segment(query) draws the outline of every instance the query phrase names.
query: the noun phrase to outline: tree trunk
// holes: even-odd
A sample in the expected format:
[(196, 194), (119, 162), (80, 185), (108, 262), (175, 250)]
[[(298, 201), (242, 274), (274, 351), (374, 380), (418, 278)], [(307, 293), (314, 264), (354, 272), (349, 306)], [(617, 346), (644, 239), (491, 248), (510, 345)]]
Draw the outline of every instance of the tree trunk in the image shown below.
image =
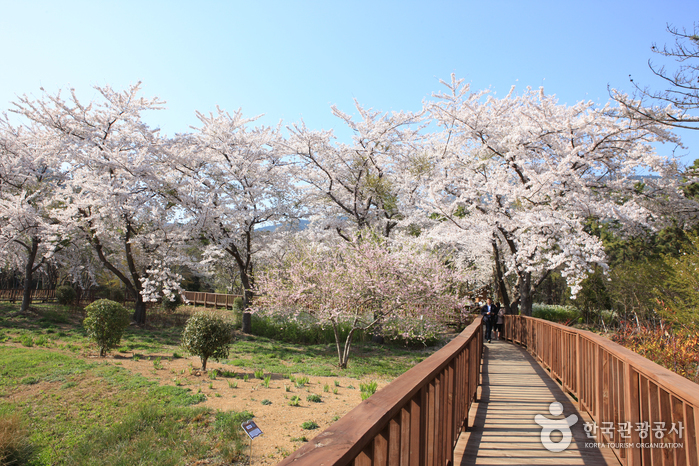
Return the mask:
[(33, 272), (35, 271), (34, 264), (38, 252), (39, 238), (33, 237), (29, 248), (27, 260), (25, 265), (25, 269), (23, 289), (23, 298), (20, 310), (20, 312), (26, 312), (31, 302), (31, 289)]
[(246, 270), (241, 269), (240, 272), (241, 284), (242, 282), (244, 293), (243, 297), (244, 305), (244, 309), (242, 319), (242, 332), (248, 334), (252, 334), (251, 313), (247, 311), (252, 299), (253, 295), (251, 287), (250, 278)]
[(495, 278), (498, 294), (502, 300), (502, 305), (509, 311), (511, 307), (511, 303), (504, 279), (498, 246), (494, 233), (492, 241), (492, 244), (495, 266), (494, 265)]
[(531, 282), (531, 272), (519, 272), (519, 290), (520, 312), (521, 315), (532, 316), (532, 307), (533, 301)]
[(146, 321), (146, 305), (142, 297), (140, 292), (137, 292), (135, 299), (135, 309), (132, 317), (135, 322), (139, 325), (144, 325)]

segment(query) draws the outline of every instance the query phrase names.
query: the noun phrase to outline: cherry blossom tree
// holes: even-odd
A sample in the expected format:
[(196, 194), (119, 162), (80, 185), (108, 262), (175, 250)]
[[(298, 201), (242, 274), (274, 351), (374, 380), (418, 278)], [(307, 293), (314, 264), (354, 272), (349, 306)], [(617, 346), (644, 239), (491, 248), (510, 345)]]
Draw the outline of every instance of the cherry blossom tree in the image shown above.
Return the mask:
[[(560, 270), (575, 293), (593, 263), (605, 267), (605, 255), (600, 241), (586, 230), (585, 221), (590, 218), (606, 221), (613, 219), (630, 228), (651, 228), (662, 220), (652, 211), (649, 200), (659, 193), (679, 199), (676, 163), (654, 153), (651, 142), (676, 141), (674, 136), (654, 122), (624, 119), (611, 105), (599, 108), (591, 102), (581, 102), (571, 106), (562, 105), (552, 96), (529, 89), (520, 96), (512, 92), (500, 100), (486, 92), (470, 92), (469, 86), (453, 77), (445, 93), (437, 94), (435, 100), (426, 104), (431, 117), (442, 129), (431, 141), (432, 169), (422, 205), (438, 219), (430, 235), (468, 247), (492, 249), (496, 260), (496, 281), (504, 286), (503, 276), (515, 275), (517, 283), (516, 292), (504, 296), (505, 303), (519, 304), (523, 313), (530, 315), (533, 291), (552, 270)], [(639, 189), (639, 175), (659, 174), (658, 178), (645, 177), (644, 189)], [(482, 231), (481, 240), (473, 242), (473, 230)]]
[[(441, 258), (424, 250), (395, 244), (391, 246), (374, 233), (351, 241), (337, 241), (331, 244), (298, 242), (287, 254), (283, 265), (269, 269), (260, 274), (257, 283), (259, 295), (253, 303), (252, 312), (296, 318), (309, 315), (321, 325), (330, 325), (334, 331), (339, 367), (346, 369), (350, 354), (353, 335), (359, 330), (369, 331), (381, 325), (391, 322), (393, 326), (400, 326), (400, 321), (405, 322), (401, 331), (407, 334), (417, 332), (414, 319), (433, 319), (459, 308), (459, 302), (455, 292), (457, 283), (462, 279), (459, 273), (445, 266)], [(349, 331), (343, 343), (340, 330), (343, 325), (348, 325)]]
[(300, 167), (296, 172), (300, 185), (306, 187), (309, 194), (306, 202), (314, 207), (319, 228), (335, 230), (340, 236), (349, 241), (352, 230), (370, 227), (381, 231), (387, 238), (403, 218), (410, 207), (410, 185), (405, 184), (402, 167), (409, 158), (419, 155), (418, 147), (422, 138), (421, 113), (397, 112), (386, 114), (364, 108), (355, 102), (359, 117), (357, 121), (333, 106), (331, 112), (352, 130), (352, 144), (336, 142), (333, 131), (316, 131), (308, 129), (303, 122), (289, 127), (290, 136), (283, 143), (283, 148), (298, 158)]
[[(255, 256), (286, 222), (294, 222), (301, 214), (303, 207), (298, 198), (289, 172), (291, 165), (277, 149), (279, 136), (279, 128), (250, 125), (258, 118), (245, 118), (240, 110), (230, 115), (219, 108), (215, 115), (197, 114), (202, 126), (192, 134), (181, 137), (177, 144), (177, 157), (175, 169), (184, 175), (177, 191), (177, 201), (187, 213), (186, 225), (205, 239), (204, 265), (228, 258), (236, 263), (242, 285), (246, 307), (251, 301), (254, 279)], [(250, 316), (245, 312), (243, 322), (243, 332), (251, 332)]]
[(56, 192), (64, 177), (60, 164), (62, 147), (37, 128), (11, 126), (7, 118), (2, 118), (0, 122), (0, 255), (2, 262), (22, 269), (24, 273), (24, 289), (21, 311), (26, 311), (31, 302), (31, 287), (34, 273), (42, 267), (50, 257), (64, 246), (67, 233), (65, 228), (56, 219), (56, 214), (61, 207), (60, 200), (56, 198)]
[(141, 119), (142, 112), (162, 108), (163, 101), (139, 97), (140, 83), (120, 93), (109, 87), (96, 87), (99, 99), (84, 105), (72, 89), (67, 100), (59, 93), (55, 95), (44, 94), (42, 99), (33, 100), (24, 95), (17, 101), (13, 110), (51, 134), (65, 148), (63, 164), (71, 173), (56, 195), (65, 203), (58, 218), (62, 225), (73, 225), (80, 233), (80, 239), (89, 244), (103, 266), (117, 277), (135, 300), (134, 321), (145, 323), (145, 301), (179, 291), (178, 276), (170, 272), (169, 264), (180, 256), (172, 252), (183, 242), (182, 231), (176, 226), (177, 212), (164, 196), (176, 182), (164, 162), (168, 157), (167, 145), (155, 130), (148, 127)]

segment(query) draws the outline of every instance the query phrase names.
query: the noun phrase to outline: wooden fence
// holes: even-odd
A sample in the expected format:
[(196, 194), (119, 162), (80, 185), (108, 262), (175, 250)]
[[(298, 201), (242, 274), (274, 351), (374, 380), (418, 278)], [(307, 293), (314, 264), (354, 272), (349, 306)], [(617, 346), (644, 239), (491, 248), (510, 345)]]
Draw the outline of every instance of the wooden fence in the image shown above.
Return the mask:
[(234, 308), (234, 302), (236, 298), (242, 298), (241, 295), (224, 294), (214, 293), (199, 292), (185, 291), (185, 297), (188, 302), (187, 304), (200, 305), (217, 307), (224, 307), (230, 309)]
[(475, 398), (480, 378), (480, 370), (483, 347), (481, 321), (479, 318), (443, 348), (364, 401), (350, 412), (280, 463), (280, 465), (336, 466), (349, 465), (359, 466), (378, 465), (452, 465), (453, 451), (461, 431), (467, 426), (468, 412)]
[(699, 418), (699, 385), (692, 382), (605, 338), (593, 333), (529, 317), (519, 316), (505, 316), (505, 335), (507, 339), (525, 346), (563, 387), (577, 399), (581, 410), (587, 411), (595, 423), (587, 426), (591, 442), (610, 444), (622, 465), (699, 465), (699, 435), (697, 429)]
[[(0, 301), (8, 301), (13, 302), (22, 301), (24, 290), (22, 289), (4, 289), (0, 291)], [(31, 298), (33, 302), (35, 301), (42, 302), (55, 301), (55, 290), (31, 290)]]

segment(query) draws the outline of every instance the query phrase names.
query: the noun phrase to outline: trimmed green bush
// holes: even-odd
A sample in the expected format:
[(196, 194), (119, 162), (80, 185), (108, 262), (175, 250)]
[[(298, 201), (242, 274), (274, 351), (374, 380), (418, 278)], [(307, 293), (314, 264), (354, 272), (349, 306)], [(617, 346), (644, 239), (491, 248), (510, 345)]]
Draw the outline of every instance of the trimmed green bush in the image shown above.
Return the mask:
[(73, 304), (77, 296), (77, 292), (70, 286), (66, 285), (63, 285), (56, 288), (56, 298), (59, 304), (65, 305), (69, 305)]
[(182, 347), (191, 354), (200, 357), (202, 362), (202, 370), (206, 370), (206, 365), (209, 358), (222, 359), (228, 356), (229, 348), (234, 339), (234, 324), (210, 313), (200, 312), (192, 316), (187, 322), (182, 337)]
[(94, 341), (100, 348), (100, 357), (104, 357), (109, 349), (118, 346), (124, 331), (128, 326), (130, 321), (129, 316), (129, 311), (120, 304), (116, 302), (104, 299), (102, 299), (92, 303), (85, 308), (87, 316), (83, 322), (88, 338)]

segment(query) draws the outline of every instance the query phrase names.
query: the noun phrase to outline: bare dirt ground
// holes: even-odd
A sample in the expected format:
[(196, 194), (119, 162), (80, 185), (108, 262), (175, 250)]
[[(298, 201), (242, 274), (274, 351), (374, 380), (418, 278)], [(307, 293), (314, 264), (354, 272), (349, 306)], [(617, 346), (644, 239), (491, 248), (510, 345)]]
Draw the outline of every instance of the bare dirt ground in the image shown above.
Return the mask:
[[(191, 389), (193, 393), (202, 392), (207, 398), (203, 405), (220, 411), (248, 411), (254, 414), (254, 421), (264, 433), (252, 441), (252, 465), (269, 465), (276, 464), (289, 454), (303, 445), (305, 439), (310, 440), (361, 402), (360, 384), (376, 380), (379, 390), (390, 381), (370, 378), (360, 380), (346, 377), (309, 377), (309, 382), (300, 388), (286, 378), (273, 374), (268, 387), (264, 387), (262, 380), (254, 378), (250, 370), (208, 361), (206, 373), (201, 371), (201, 363), (198, 357), (188, 357), (169, 360), (164, 354), (159, 363), (154, 364), (153, 358), (158, 358), (158, 354), (149, 354), (149, 359), (135, 360), (128, 355), (110, 353), (104, 360), (165, 385), (177, 385)], [(209, 377), (214, 369), (237, 372), (238, 378)], [(305, 431), (300, 425), (307, 421), (314, 421), (320, 428)], [(306, 401), (309, 394), (321, 395), (321, 403)], [(299, 396), (299, 406), (291, 406), (289, 402), (293, 396)], [(247, 382), (238, 377), (248, 374)]]

